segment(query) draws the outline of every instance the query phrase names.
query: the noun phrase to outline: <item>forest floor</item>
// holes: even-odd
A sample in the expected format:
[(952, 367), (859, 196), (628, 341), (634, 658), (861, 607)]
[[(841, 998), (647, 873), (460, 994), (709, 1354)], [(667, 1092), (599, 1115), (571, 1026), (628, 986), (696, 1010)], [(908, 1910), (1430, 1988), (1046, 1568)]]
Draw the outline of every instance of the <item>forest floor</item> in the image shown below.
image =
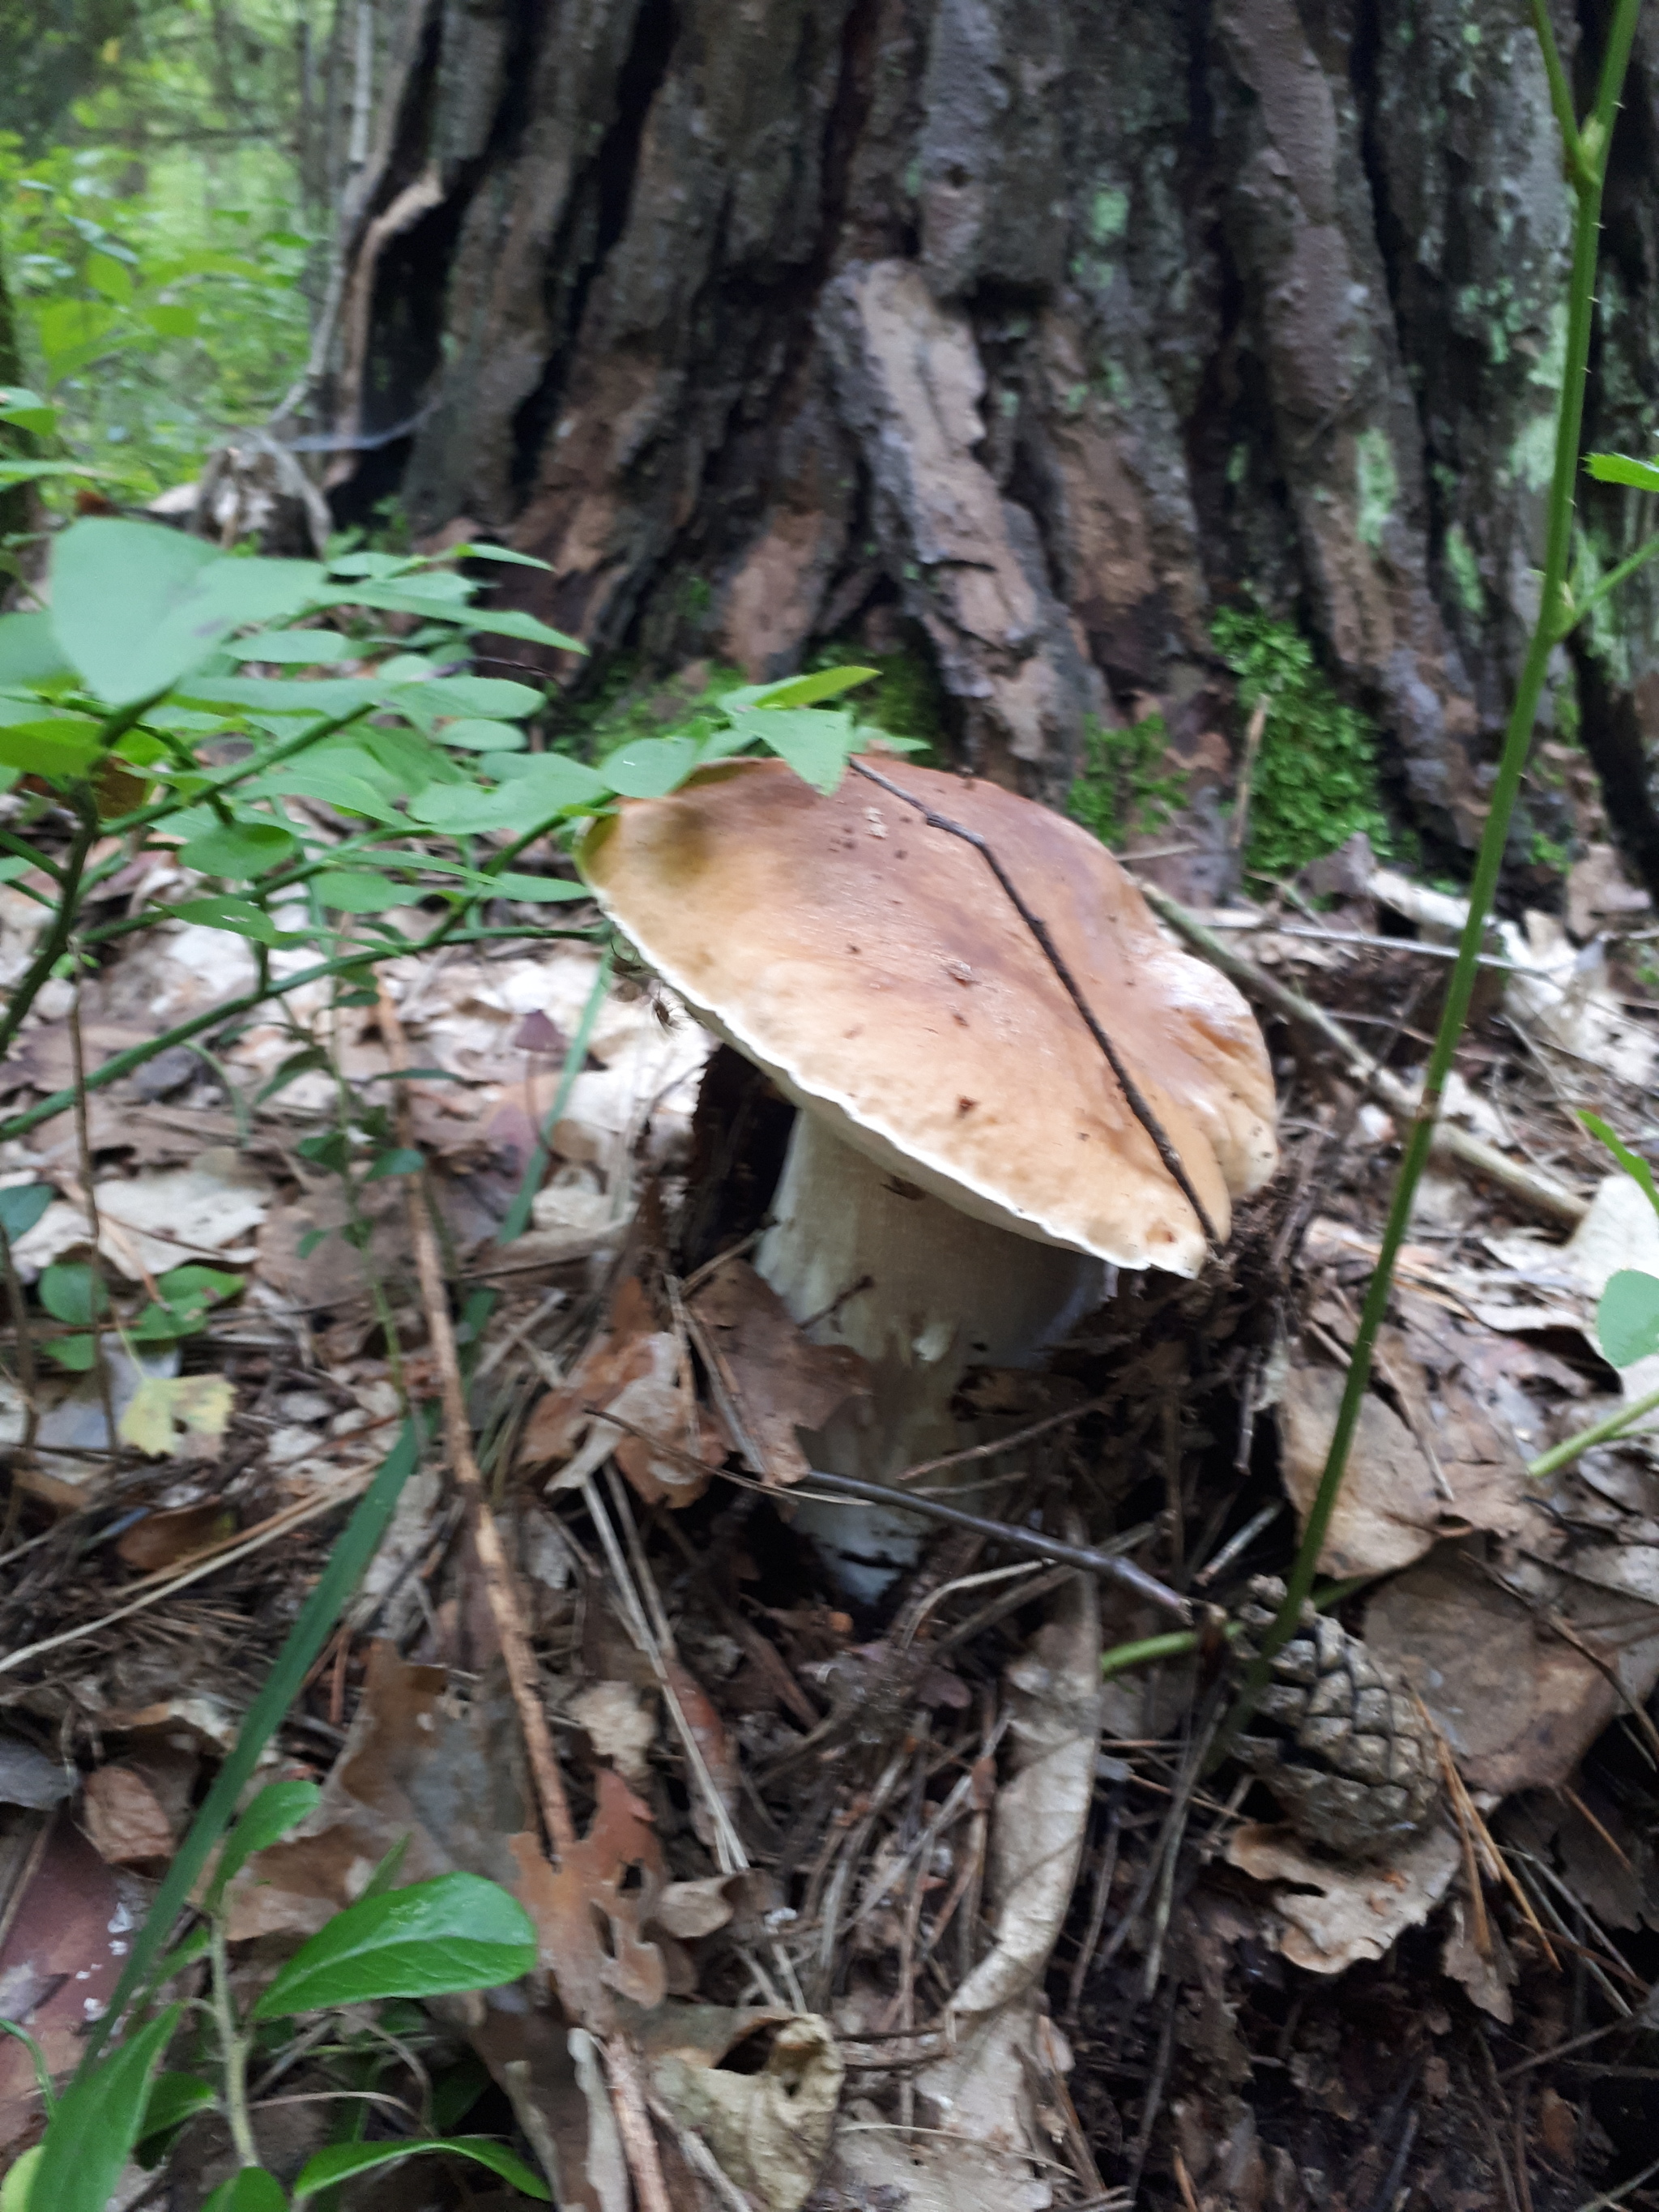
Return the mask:
[[(1644, 964), (1652, 917), (1598, 844), (1568, 878), (1561, 911), (1497, 926), (1441, 1152), (1422, 1194), (1324, 1571), (1352, 1583), (1340, 1620), (1412, 1686), (1449, 1778), (1444, 1810), (1413, 1841), (1357, 1863), (1298, 1840), (1259, 1772), (1207, 1757), (1233, 1684), (1221, 1627), (1257, 1575), (1285, 1572), (1323, 1455), (1397, 1158), (1398, 1115), (1433, 1028), (1456, 904), (1352, 848), (1299, 886), (1202, 918), (1255, 993), (1279, 1071), (1284, 1166), (1200, 1280), (1127, 1276), (1037, 1370), (978, 1373), (965, 1408), (990, 1443), (965, 1493), (980, 1527), (945, 1526), (880, 1606), (852, 1609), (790, 1517), (800, 1444), (845, 1387), (746, 1264), (777, 1173), (790, 1109), (641, 977), (623, 974), (567, 1069), (600, 968), (597, 945), (480, 946), (386, 963), (378, 1003), (291, 1000), (216, 1056), (170, 1051), (10, 1146), (0, 1184), (52, 1183), (54, 1203), (12, 1249), (15, 1291), (88, 1256), (131, 1286), (188, 1262), (240, 1278), (182, 1342), (108, 1344), (100, 1371), (63, 1373), (48, 1354), (73, 1320), (11, 1332), (0, 1411), (11, 1469), (0, 1546), (0, 2005), (66, 2068), (188, 1820), (405, 1409), (446, 1379), (416, 1245), (434, 1241), (459, 1313), (476, 1457), (499, 1518), (579, 1840), (547, 1918), (645, 2068), (670, 2203), (776, 2212), (1038, 2212), (1043, 2207), (1548, 2212), (1652, 2198), (1659, 1805), (1659, 1435), (1636, 1431), (1538, 1479), (1528, 1464), (1659, 1378), (1603, 1359), (1595, 1312), (1612, 1274), (1659, 1267), (1659, 1214), (1579, 1118), (1597, 1113), (1637, 1152), (1652, 1144), (1659, 980)], [(246, 1986), (349, 1899), (401, 1837), (405, 1880), (459, 1866), (509, 1882), (536, 1799), (501, 1661), (495, 1587), (434, 1445), (264, 1769), (323, 1784), (317, 1813), (238, 1878), (230, 1934)], [(252, 2084), (261, 2151), (284, 2174), (323, 2139), (343, 2081), (374, 2089), (377, 2131), (438, 2083), (448, 2120), (556, 2160), (565, 2203), (625, 2208), (629, 2149), (586, 2039), (543, 1988), (270, 2046)], [(204, 927), (151, 930), (83, 989), (77, 1018), (88, 1066), (237, 989), (246, 946)], [(343, 1107), (412, 1066), (400, 1139), (425, 1155), (428, 1212), (408, 1173), (349, 1183), (329, 1164)], [(1101, 1656), (1170, 1626), (1132, 1587), (1044, 1554), (1042, 1541), (1117, 1548), (1199, 1608), (1198, 1650), (1101, 1677)], [(204, 2119), (118, 2200), (187, 2211), (233, 2169), (221, 2123)], [(3, 1077), (15, 1106), (65, 1085), (75, 1060), (68, 986), (51, 986)], [(422, 2160), (346, 2199), (354, 2208), (507, 2203)], [(0, 2043), (0, 2164), (40, 2128), (27, 2052)], [(564, 1076), (551, 1167), (523, 1238), (492, 1242)], [(15, 974), (40, 910), (1, 886), (2, 954)], [(131, 1409), (155, 1378), (199, 1378), (151, 1435)]]

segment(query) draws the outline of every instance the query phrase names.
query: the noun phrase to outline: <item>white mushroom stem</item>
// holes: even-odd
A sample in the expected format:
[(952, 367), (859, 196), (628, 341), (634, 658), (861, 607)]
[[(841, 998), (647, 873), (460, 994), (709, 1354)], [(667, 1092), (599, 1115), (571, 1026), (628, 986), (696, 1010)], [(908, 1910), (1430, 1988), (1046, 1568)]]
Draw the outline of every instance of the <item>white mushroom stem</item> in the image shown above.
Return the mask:
[[(885, 1483), (917, 1461), (941, 1456), (976, 1439), (951, 1413), (951, 1401), (968, 1368), (1027, 1366), (1101, 1295), (1102, 1262), (1072, 1249), (1021, 1237), (970, 1217), (843, 1143), (809, 1109), (798, 1114), (769, 1230), (756, 1256), (759, 1272), (815, 1342), (848, 1345), (870, 1363), (874, 1387), (868, 1404), (840, 1413), (811, 1444), (810, 1457), (830, 1471)], [(916, 1556), (926, 1528), (919, 1517), (859, 1503), (801, 1502), (797, 1522), (817, 1539), (850, 1595), (872, 1600)]]

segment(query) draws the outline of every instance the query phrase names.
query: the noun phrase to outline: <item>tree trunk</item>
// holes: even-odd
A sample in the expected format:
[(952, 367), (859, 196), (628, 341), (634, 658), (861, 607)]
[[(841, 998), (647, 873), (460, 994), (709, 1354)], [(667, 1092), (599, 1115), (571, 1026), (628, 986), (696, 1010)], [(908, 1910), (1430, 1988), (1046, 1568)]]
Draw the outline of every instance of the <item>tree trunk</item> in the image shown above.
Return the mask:
[[(1532, 609), (1562, 336), (1570, 210), (1540, 61), (1516, 0), (414, 0), (351, 249), (331, 419), (357, 446), (336, 464), (336, 511), (358, 516), (396, 489), (416, 537), (489, 532), (551, 565), (512, 574), (519, 599), (605, 653), (628, 648), (654, 665), (714, 654), (773, 677), (830, 635), (925, 641), (952, 702), (963, 761), (1053, 799), (1075, 772), (1086, 718), (1119, 722), (1158, 704), (1198, 785), (1224, 786), (1241, 732), (1208, 624), (1216, 607), (1250, 594), (1311, 635), (1339, 686), (1382, 727), (1396, 806), (1444, 861), (1471, 845)], [(1610, 191), (1590, 438), (1640, 453), (1652, 447), (1659, 372), (1659, 206), (1652, 198), (1659, 55), (1652, 23), (1637, 52)], [(1657, 584), (1637, 585), (1558, 667), (1546, 712), (1601, 768), (1631, 854), (1659, 885)], [(1587, 556), (1605, 567), (1641, 534), (1637, 496), (1595, 488), (1583, 505)], [(1599, 53), (1601, 9), (1586, 0), (1587, 51)], [(1580, 27), (1555, 0), (1563, 45), (1577, 52)]]

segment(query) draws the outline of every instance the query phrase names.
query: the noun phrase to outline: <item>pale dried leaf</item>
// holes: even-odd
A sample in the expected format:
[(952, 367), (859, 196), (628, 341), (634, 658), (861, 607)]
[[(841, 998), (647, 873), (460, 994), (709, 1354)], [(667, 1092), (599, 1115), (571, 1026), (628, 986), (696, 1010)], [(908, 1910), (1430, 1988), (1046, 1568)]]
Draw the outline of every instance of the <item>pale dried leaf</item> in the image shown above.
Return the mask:
[[(707, 2019), (697, 2020), (698, 2033), (664, 2050), (660, 2033), (652, 2038), (651, 2073), (654, 2089), (681, 2126), (702, 2136), (727, 2177), (767, 2212), (798, 2212), (811, 2192), (828, 2149), (843, 2076), (842, 2062), (828, 2021), (815, 2014), (783, 2018), (771, 2032), (770, 2046), (758, 2072), (739, 2071), (720, 2066), (709, 2051)], [(714, 2014), (714, 2007), (674, 2007), (674, 2015)]]
[(658, 1732), (655, 1710), (635, 1688), (624, 1681), (607, 1680), (592, 1683), (568, 1699), (565, 1711), (586, 1731), (599, 1759), (614, 1767), (630, 1784), (643, 1784), (648, 1776), (647, 1754)]
[(1382, 1959), (1405, 1929), (1420, 1924), (1446, 1891), (1462, 1861), (1460, 1844), (1447, 1827), (1436, 1827), (1384, 1861), (1341, 1864), (1310, 1855), (1284, 1828), (1250, 1824), (1236, 1831), (1227, 1844), (1227, 1863), (1259, 1881), (1278, 1884), (1273, 1903), (1284, 1923), (1279, 1947), (1291, 1963), (1319, 1974), (1335, 1974), (1359, 1960)]
[(1082, 1852), (1094, 1784), (1101, 1698), (1099, 1618), (1093, 1577), (1078, 1575), (1055, 1595), (1055, 1616), (1006, 1674), (1013, 1772), (1000, 1786), (991, 1820), (988, 1900), (994, 1915), (994, 1947), (957, 1990), (952, 2008), (958, 2015), (991, 2013), (1018, 1999), (1043, 1972), (1066, 1912)]
[(228, 1379), (219, 1375), (144, 1378), (117, 1425), (121, 1439), (153, 1457), (172, 1455), (177, 1449), (177, 1429), (212, 1440), (222, 1437), (234, 1407), (234, 1388)]

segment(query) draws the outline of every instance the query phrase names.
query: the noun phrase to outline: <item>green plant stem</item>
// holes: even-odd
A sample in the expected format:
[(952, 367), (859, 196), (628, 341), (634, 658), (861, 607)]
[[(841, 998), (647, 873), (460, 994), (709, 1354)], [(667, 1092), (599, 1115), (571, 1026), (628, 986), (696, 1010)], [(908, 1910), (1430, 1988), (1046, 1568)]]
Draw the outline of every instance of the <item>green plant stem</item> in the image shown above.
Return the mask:
[(212, 1851), (224, 1832), (269, 1741), (283, 1721), (383, 1536), (405, 1482), (417, 1463), (423, 1432), (419, 1424), (407, 1423), (356, 1508), (243, 1721), (235, 1745), (223, 1763), (153, 1900), (106, 2011), (89, 2035), (76, 2078), (88, 2075), (123, 2014), (150, 1984), (150, 1978), (180, 1911), (185, 1907)]
[(1531, 1462), (1526, 1471), (1530, 1478), (1542, 1479), (1554, 1474), (1588, 1450), (1620, 1436), (1648, 1414), (1659, 1410), (1659, 1389), (1614, 1412), (1595, 1425), (1570, 1436)]
[(1569, 178), (1577, 198), (1564, 372), (1559, 404), (1540, 607), (1508, 725), (1470, 891), (1469, 908), (1417, 1109), (1406, 1141), (1376, 1265), (1364, 1302), (1332, 1442), (1280, 1607), (1224, 1736), (1234, 1732), (1261, 1692), (1272, 1656), (1295, 1631), (1337, 1501), (1369, 1382), (1376, 1340), (1387, 1312), (1397, 1256), (1404, 1242), (1476, 978), (1482, 941), (1542, 695), (1569, 562), (1594, 301), (1601, 202), (1614, 119), (1641, 0), (1618, 0), (1590, 123), (1582, 133), (1571, 123), (1563, 74), (1542, 0), (1532, 1), (1569, 159)]
[(63, 870), (59, 864), (38, 851), (24, 839), (9, 830), (0, 829), (0, 848), (27, 860), (58, 884), (62, 884)]
[(220, 2044), (226, 2118), (240, 2165), (244, 2167), (256, 2166), (261, 2162), (252, 2125), (247, 2094), (247, 2039), (240, 2027), (231, 1999), (227, 1944), (222, 1917), (215, 1914), (210, 1941), (213, 2014)]
[[(352, 955), (313, 964), (285, 978), (270, 981), (112, 1057), (88, 1075), (86, 1087), (89, 1092), (118, 1080), (164, 1051), (256, 1009), (267, 1000), (280, 997), (353, 967), (363, 967), (377, 954), (372, 950), (360, 950)], [(74, 1105), (74, 1090), (58, 1091), (0, 1124), (0, 1141), (10, 1140)], [(583, 930), (532, 932), (520, 929), (487, 928), (461, 933), (453, 942), (469, 943), (510, 939), (519, 942), (551, 939), (590, 940), (592, 932)], [(386, 953), (418, 955), (433, 949), (441, 939), (434, 936), (413, 944), (386, 947)]]
[(76, 915), (78, 890), (86, 860), (100, 830), (96, 808), (89, 791), (80, 786), (73, 795), (78, 822), (64, 865), (62, 884), (53, 919), (39, 951), (14, 989), (3, 1015), (0, 1015), (0, 1058), (3, 1057), (42, 988), (67, 948)]
[(1659, 535), (1650, 538), (1616, 565), (1583, 600), (1566, 611), (1557, 633), (1557, 642), (1570, 635), (1597, 605), (1659, 552)]

